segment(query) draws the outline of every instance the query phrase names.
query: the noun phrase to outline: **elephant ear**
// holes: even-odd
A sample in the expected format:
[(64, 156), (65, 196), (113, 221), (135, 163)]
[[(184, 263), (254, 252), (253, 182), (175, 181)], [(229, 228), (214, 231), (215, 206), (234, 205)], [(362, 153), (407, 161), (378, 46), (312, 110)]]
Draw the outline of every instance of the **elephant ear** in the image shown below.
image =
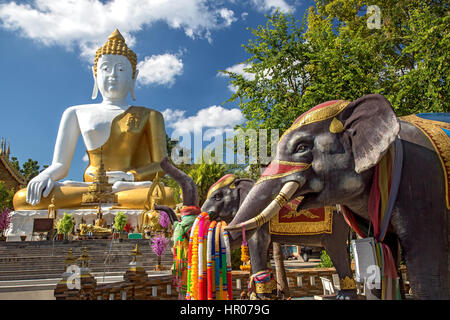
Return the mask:
[(399, 132), (400, 126), (397, 118), (389, 101), (381, 95), (377, 94), (371, 94), (362, 97), (350, 103), (342, 112), (340, 117), (344, 125), (343, 138), (345, 144), (351, 146), (354, 158), (356, 172), (360, 173), (376, 165), (381, 159), (395, 139)]
[(251, 179), (241, 178), (243, 179), (236, 179), (234, 182), (234, 184), (238, 192), (239, 196), (239, 206), (240, 206), (249, 192), (250, 190), (253, 186), (255, 182)]

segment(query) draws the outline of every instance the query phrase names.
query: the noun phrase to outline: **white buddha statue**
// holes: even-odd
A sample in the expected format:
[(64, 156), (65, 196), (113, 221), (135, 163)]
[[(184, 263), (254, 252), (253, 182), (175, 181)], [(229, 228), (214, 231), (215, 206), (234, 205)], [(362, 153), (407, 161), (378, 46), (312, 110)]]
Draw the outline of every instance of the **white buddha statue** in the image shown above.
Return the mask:
[[(135, 82), (138, 75), (136, 54), (128, 48), (122, 35), (116, 29), (109, 37), (105, 45), (97, 50), (94, 65), (92, 69), (94, 77), (94, 87), (92, 98), (96, 98), (99, 90), (103, 99), (101, 103), (72, 106), (66, 109), (62, 116), (55, 145), (52, 164), (29, 182), (27, 188), (19, 190), (15, 195), (13, 201), (15, 210), (47, 209), (53, 196), (57, 208), (71, 208), (80, 207), (82, 194), (86, 192), (100, 166), (101, 156), (109, 183), (113, 183), (112, 190), (118, 195), (118, 206), (124, 208), (143, 208), (147, 197), (148, 188), (157, 172), (161, 172), (160, 176), (164, 175), (159, 163), (167, 155), (165, 130), (163, 117), (160, 112), (148, 108), (128, 105), (127, 97), (130, 93), (134, 101), (134, 92)], [(84, 182), (59, 181), (67, 176), (80, 132), (89, 157), (89, 164), (84, 173)], [(175, 204), (170, 188), (166, 188), (166, 197), (160, 204), (171, 206)]]

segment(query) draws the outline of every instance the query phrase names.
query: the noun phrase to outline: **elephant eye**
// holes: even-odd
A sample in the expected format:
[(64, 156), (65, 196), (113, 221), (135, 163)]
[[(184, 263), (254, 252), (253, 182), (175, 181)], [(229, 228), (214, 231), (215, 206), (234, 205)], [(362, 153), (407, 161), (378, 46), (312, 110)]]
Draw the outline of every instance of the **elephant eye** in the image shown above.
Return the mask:
[(220, 194), (217, 194), (212, 197), (214, 199), (212, 200), (220, 201), (222, 198)]
[(296, 148), (295, 153), (302, 153), (307, 151), (308, 149), (309, 151), (309, 146), (305, 144), (299, 144)]

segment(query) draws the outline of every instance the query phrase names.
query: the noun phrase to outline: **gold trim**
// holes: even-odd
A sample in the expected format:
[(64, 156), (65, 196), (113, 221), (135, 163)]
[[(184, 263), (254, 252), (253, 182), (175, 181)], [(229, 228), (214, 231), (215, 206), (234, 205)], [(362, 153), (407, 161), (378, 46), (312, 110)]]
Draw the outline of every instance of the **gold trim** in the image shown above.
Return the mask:
[(290, 132), (300, 127), (301, 126), (317, 122), (323, 121), (336, 116), (338, 114), (351, 102), (347, 101), (342, 101), (342, 100), (335, 103), (317, 110), (311, 112), (307, 112), (305, 116), (296, 123), (294, 121), (294, 124), (284, 132), (279, 141), (286, 135)]
[(287, 196), (280, 192), (275, 198), (274, 201), (278, 203), (277, 204), (281, 207), (280, 208), (284, 207), (284, 205), (290, 200), (287, 197)]
[(308, 165), (308, 163), (298, 162), (289, 161), (281, 160), (274, 160), (272, 163), (276, 162), (283, 165), (295, 166), (304, 165)]
[[(269, 222), (269, 230), (270, 234), (281, 235), (308, 235), (327, 234), (331, 234), (332, 232), (333, 215), (335, 208), (334, 206), (324, 207), (325, 211), (324, 221), (314, 221), (308, 222), (304, 221), (300, 222), (279, 222), (279, 211)], [(302, 210), (301, 213), (306, 211), (308, 210)]]
[[(208, 199), (212, 193), (219, 189), (227, 186), (233, 183), (236, 179), (236, 177), (235, 175), (231, 175), (219, 183), (218, 183), (212, 187), (211, 188), (208, 192), (206, 198)], [(234, 188), (236, 186), (232, 185), (230, 187), (230, 188)]]
[(347, 276), (343, 279), (341, 278), (339, 279), (340, 285), (340, 289), (343, 290), (352, 290), (356, 289), (356, 284), (355, 280)]
[(258, 294), (265, 294), (272, 293), (277, 288), (276, 283), (272, 278), (269, 282), (261, 283), (255, 283), (255, 292)]

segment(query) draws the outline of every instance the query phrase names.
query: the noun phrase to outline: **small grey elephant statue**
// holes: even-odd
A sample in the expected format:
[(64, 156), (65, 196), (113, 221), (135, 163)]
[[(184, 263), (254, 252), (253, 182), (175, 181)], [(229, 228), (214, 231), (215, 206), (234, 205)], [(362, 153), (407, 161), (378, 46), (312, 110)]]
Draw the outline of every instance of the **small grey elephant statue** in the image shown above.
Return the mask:
[[(312, 235), (280, 235), (270, 234), (267, 223), (261, 230), (257, 237), (248, 239), (248, 243), (250, 252), (260, 252), (268, 249), (268, 242), (291, 244), (301, 244), (309, 246), (323, 246), (326, 250), (335, 266), (341, 282), (341, 289), (337, 294), (337, 299), (357, 299), (355, 283), (352, 278), (352, 274), (347, 246), (347, 242), (349, 233), (349, 228), (341, 214), (335, 213), (333, 216), (332, 229), (332, 233), (324, 233)], [(221, 178), (209, 189), (207, 198), (202, 206), (202, 211), (212, 213), (212, 219), (219, 219), (229, 223), (233, 220), (240, 206), (255, 183), (252, 179), (239, 179), (231, 173)], [(280, 278), (286, 273), (277, 271), (277, 279), (280, 284)], [(252, 266), (257, 259), (254, 253), (250, 258)], [(280, 266), (285, 267), (281, 262)]]

